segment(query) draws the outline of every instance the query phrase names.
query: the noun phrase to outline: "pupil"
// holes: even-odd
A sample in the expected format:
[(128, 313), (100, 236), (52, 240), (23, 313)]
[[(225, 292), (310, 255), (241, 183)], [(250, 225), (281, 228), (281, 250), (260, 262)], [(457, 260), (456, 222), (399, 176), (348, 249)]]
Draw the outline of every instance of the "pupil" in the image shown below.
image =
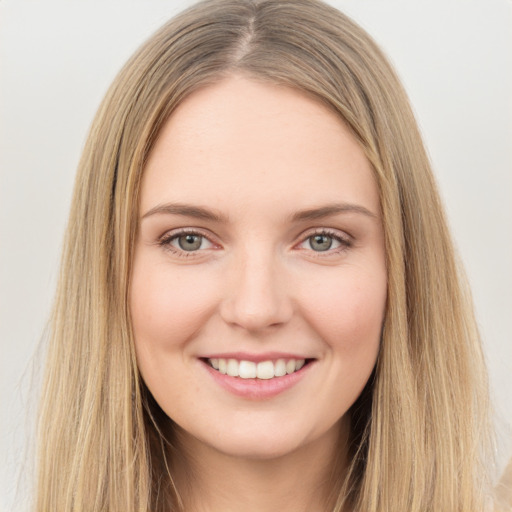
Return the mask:
[(329, 250), (332, 245), (332, 237), (324, 235), (317, 235), (313, 236), (310, 242), (312, 249), (316, 251), (324, 251)]
[(193, 251), (199, 249), (201, 245), (202, 240), (201, 236), (191, 234), (187, 234), (179, 237), (179, 244), (180, 248), (186, 251)]

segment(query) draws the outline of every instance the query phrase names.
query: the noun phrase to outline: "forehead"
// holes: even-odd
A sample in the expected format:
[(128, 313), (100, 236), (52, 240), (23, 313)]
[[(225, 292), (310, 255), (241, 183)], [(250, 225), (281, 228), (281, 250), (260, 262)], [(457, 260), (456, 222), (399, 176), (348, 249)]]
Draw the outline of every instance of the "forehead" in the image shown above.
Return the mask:
[(174, 112), (164, 126), (148, 160), (142, 181), (141, 213), (156, 205), (170, 201), (207, 202), (209, 206), (225, 209), (246, 209), (251, 205), (272, 210), (284, 209), (288, 206), (304, 208), (327, 202), (349, 201), (359, 203), (375, 212), (379, 210), (377, 189), (370, 164), (351, 132), (339, 116), (318, 101), (295, 89), (272, 84), (258, 82), (239, 76), (233, 76), (191, 94)]

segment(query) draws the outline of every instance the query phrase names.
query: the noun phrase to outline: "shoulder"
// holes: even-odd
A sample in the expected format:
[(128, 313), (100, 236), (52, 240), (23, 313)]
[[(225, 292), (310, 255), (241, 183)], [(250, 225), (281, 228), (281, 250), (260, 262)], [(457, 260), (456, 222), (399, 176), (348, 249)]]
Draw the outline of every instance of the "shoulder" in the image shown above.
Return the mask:
[(508, 464), (504, 471), (502, 476), (497, 485), (495, 490), (496, 500), (494, 508), (494, 512), (512, 512), (512, 458)]

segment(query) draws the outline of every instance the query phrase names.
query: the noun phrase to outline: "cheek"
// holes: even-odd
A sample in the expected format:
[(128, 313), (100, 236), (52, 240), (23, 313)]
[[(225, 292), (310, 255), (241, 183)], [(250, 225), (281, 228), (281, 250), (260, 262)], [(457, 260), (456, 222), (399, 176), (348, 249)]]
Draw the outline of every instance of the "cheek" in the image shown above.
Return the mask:
[(187, 269), (172, 267), (164, 262), (157, 261), (142, 251), (138, 254), (134, 263), (130, 293), (130, 307), (137, 363), (144, 381), (157, 401), (167, 413), (185, 408), (197, 384), (192, 378), (188, 366), (195, 336), (204, 325), (215, 306), (215, 286), (211, 279), (205, 279), (200, 271), (188, 272)]
[(378, 261), (366, 266), (343, 266), (333, 272), (332, 268), (316, 273), (309, 273), (307, 286), (301, 287), (300, 292), (301, 315), (313, 336), (320, 341), (322, 348), (320, 355), (321, 373), (319, 387), (311, 389), (312, 397), (308, 401), (308, 410), (311, 417), (322, 418), (321, 423), (315, 426), (313, 431), (316, 435), (327, 426), (332, 426), (344, 416), (360, 395), (375, 366), (379, 351), (382, 326), (384, 318), (387, 292), (387, 279), (383, 261)]
[(143, 348), (148, 351), (168, 350), (170, 351), (183, 345), (199, 330), (215, 305), (215, 290), (211, 279), (204, 279), (200, 271), (190, 272), (186, 270), (171, 268), (161, 264), (148, 264), (141, 260), (135, 262), (133, 271), (130, 295), (130, 305), (136, 348), (139, 353)]
[(351, 269), (343, 272), (316, 286), (310, 287), (314, 292), (308, 294), (308, 299), (303, 302), (304, 306), (303, 313), (310, 323), (323, 339), (327, 350), (340, 359), (340, 363), (348, 369), (349, 365), (359, 364), (373, 368), (380, 344), (380, 339), (385, 310), (387, 290), (386, 271), (377, 266), (370, 272), (360, 269)]

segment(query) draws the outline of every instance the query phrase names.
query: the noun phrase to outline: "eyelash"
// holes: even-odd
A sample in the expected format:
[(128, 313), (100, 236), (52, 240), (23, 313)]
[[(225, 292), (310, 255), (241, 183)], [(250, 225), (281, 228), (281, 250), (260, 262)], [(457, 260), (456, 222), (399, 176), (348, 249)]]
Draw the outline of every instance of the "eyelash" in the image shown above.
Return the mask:
[(180, 237), (189, 235), (201, 237), (209, 241), (211, 244), (216, 245), (207, 235), (199, 230), (195, 229), (190, 229), (184, 228), (179, 230), (166, 233), (158, 239), (158, 245), (177, 256), (184, 258), (197, 256), (197, 254), (201, 250), (191, 251), (187, 251), (182, 249), (178, 249), (171, 245), (171, 242)]
[[(161, 247), (179, 257), (185, 258), (197, 256), (200, 253), (206, 249), (189, 251), (175, 248), (171, 243), (179, 237), (189, 235), (202, 237), (212, 244), (217, 245), (204, 233), (196, 229), (191, 229), (183, 228), (183, 229), (166, 233), (158, 239), (157, 243)], [(305, 249), (315, 254), (315, 257), (326, 257), (341, 253), (345, 251), (353, 245), (352, 240), (347, 236), (340, 235), (339, 232), (332, 230), (323, 228), (317, 229), (312, 232), (307, 233), (307, 236), (303, 236), (300, 243), (295, 245), (294, 248), (301, 245), (316, 236), (325, 236), (331, 238), (341, 245), (333, 249), (330, 248), (324, 251), (315, 251), (312, 249)]]
[(335, 254), (339, 254), (345, 251), (350, 248), (353, 244), (351, 240), (348, 235), (343, 236), (337, 231), (325, 228), (321, 228), (308, 233), (307, 234), (298, 245), (301, 245), (316, 236), (325, 236), (331, 238), (340, 244), (340, 246), (336, 248), (332, 249), (330, 248), (324, 251), (315, 251), (312, 249), (308, 249), (317, 257), (327, 257), (331, 256)]

